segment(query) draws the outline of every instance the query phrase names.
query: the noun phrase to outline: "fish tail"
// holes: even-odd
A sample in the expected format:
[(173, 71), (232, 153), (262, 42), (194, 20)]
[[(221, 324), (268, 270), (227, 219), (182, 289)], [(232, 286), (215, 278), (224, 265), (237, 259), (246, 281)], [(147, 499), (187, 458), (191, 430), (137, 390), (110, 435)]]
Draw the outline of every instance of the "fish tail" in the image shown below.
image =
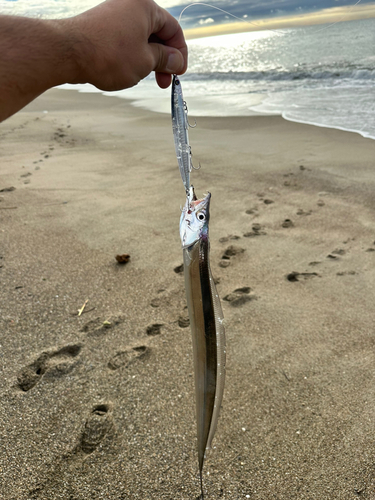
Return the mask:
[(200, 485), (201, 491), (200, 500), (204, 500), (203, 481), (203, 474), (202, 476), (203, 472), (201, 468), (200, 470)]

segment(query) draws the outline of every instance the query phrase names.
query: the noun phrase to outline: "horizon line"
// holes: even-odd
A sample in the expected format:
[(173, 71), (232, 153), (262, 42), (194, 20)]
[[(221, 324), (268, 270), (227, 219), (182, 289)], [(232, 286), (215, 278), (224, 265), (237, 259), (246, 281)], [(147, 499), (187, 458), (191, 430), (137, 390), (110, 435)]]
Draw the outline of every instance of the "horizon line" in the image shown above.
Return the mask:
[(192, 39), (246, 32), (269, 30), (324, 24), (366, 19), (371, 18), (375, 18), (375, 3), (348, 7), (333, 7), (328, 9), (324, 9), (311, 13), (294, 16), (289, 15), (272, 18), (257, 19), (253, 21), (248, 21), (244, 20), (243, 22), (236, 21), (229, 23), (193, 28), (184, 29), (184, 35), (187, 40)]

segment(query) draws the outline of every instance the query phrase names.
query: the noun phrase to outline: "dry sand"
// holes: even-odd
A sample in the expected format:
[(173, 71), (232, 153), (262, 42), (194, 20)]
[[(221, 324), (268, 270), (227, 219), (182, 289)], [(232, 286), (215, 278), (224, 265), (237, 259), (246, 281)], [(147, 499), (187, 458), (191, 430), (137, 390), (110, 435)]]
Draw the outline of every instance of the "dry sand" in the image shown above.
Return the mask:
[[(1, 189), (13, 187), (17, 189), (0, 193), (0, 304), (1, 310), (0, 499), (57, 499), (72, 500), (195, 499), (199, 494), (190, 331), (183, 321), (186, 315), (183, 276), (174, 269), (182, 263), (178, 226), (184, 193), (174, 153), (170, 117), (133, 108), (125, 100), (53, 89), (0, 126)], [(208, 499), (375, 499), (375, 385), (374, 381), (375, 223), (375, 141), (350, 133), (287, 122), (280, 117), (198, 118), (198, 127), (189, 133), (195, 160), (203, 167), (192, 175), (197, 194), (212, 192), (210, 233), (212, 268), (222, 300), (225, 315), (228, 350), (226, 390), (214, 448), (206, 462), (203, 476)], [(115, 259), (115, 254), (131, 254), (130, 263), (120, 266)], [(82, 316), (76, 313), (88, 299)], [(230, 246), (230, 259), (221, 259)]]

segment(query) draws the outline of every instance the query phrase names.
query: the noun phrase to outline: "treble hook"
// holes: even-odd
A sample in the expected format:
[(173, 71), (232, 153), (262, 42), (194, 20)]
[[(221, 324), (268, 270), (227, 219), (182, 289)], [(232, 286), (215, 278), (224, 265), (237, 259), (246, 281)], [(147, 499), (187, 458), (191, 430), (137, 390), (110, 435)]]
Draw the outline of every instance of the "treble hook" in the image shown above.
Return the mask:
[(194, 167), (192, 160), (192, 153), (191, 146), (189, 146), (190, 161), (190, 165), (192, 169), (197, 170), (198, 170), (202, 167), (201, 166), (200, 162), (198, 162), (199, 167)]
[(195, 123), (196, 124), (192, 125), (189, 123), (188, 116), (188, 109), (186, 101), (184, 101), (184, 108), (186, 115), (186, 119), (187, 123), (190, 128), (195, 128), (197, 125), (197, 123), (195, 119), (194, 118)]
[(200, 162), (198, 162), (199, 167), (198, 165), (198, 167), (194, 167), (193, 163), (191, 162), (193, 161), (190, 162), (191, 164), (192, 169), (196, 170), (200, 170), (201, 166)]

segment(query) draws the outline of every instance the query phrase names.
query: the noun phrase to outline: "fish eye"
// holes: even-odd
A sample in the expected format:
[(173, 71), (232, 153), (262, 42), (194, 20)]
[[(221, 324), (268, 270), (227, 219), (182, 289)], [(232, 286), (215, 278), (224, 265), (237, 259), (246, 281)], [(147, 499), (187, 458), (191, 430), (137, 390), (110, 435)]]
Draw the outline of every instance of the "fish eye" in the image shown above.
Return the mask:
[(180, 83), (178, 78), (176, 78), (175, 81), (175, 85), (179, 85)]
[(198, 220), (203, 221), (205, 220), (205, 215), (201, 212), (197, 214), (197, 216)]

